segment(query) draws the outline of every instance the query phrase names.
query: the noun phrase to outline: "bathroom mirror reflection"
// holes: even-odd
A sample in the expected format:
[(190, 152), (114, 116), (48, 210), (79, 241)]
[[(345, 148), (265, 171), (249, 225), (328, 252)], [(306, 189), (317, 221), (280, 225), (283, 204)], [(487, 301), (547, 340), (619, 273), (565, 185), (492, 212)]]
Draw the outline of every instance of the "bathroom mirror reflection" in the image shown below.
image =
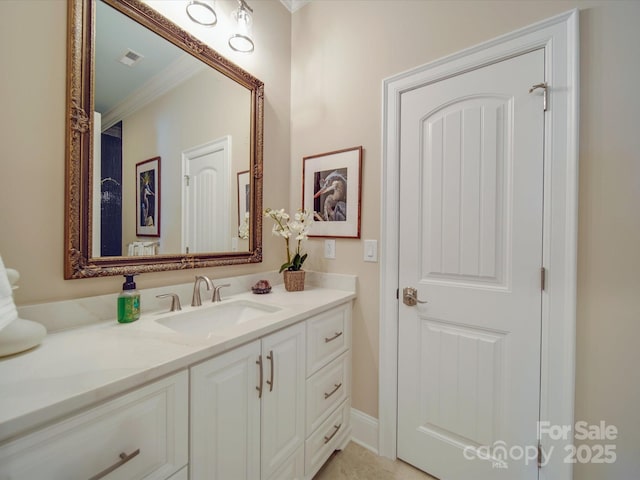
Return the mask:
[(261, 216), (252, 213), (261, 211), (263, 84), (138, 0), (71, 0), (69, 31), (67, 190), (67, 242), (65, 279), (261, 261)]

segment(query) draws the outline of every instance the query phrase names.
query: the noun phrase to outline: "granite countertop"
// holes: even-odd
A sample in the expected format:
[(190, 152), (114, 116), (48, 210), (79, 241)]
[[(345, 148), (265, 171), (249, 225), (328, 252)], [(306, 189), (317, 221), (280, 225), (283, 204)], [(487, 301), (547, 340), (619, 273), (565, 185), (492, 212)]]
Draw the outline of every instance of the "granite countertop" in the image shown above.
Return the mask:
[[(48, 335), (40, 346), (30, 351), (0, 360), (0, 442), (11, 438), (81, 409), (127, 391), (295, 323), (317, 313), (355, 299), (355, 290), (342, 290), (309, 285), (301, 292), (285, 292), (283, 285), (275, 285), (271, 294), (260, 295), (240, 293), (222, 302), (242, 299), (279, 307), (280, 310), (244, 323), (226, 328), (207, 338), (178, 333), (155, 321), (170, 314), (154, 313), (143, 314), (139, 320), (130, 324), (118, 324), (116, 319)], [(212, 304), (204, 302), (202, 307), (183, 307), (183, 311), (211, 308)]]

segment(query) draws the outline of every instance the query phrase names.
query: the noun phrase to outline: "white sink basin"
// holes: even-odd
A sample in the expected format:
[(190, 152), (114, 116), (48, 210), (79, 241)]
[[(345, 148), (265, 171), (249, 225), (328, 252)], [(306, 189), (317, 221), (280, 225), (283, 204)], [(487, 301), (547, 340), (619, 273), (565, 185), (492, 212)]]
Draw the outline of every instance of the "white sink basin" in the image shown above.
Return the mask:
[(247, 322), (281, 310), (279, 307), (254, 302), (247, 300), (231, 300), (220, 303), (205, 305), (188, 311), (180, 312), (155, 320), (159, 323), (177, 332), (199, 335), (210, 335), (227, 328)]

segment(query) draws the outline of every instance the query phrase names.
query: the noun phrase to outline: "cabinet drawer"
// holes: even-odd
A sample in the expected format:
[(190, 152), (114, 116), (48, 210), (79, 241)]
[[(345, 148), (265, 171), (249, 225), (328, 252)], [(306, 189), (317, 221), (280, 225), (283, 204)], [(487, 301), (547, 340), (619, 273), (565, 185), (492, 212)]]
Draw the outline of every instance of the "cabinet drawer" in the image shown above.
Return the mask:
[(307, 380), (307, 390), (306, 409), (307, 413), (306, 428), (307, 433), (314, 431), (326, 418), (332, 411), (346, 399), (350, 391), (350, 354), (347, 352), (316, 373)]
[(332, 452), (340, 446), (346, 433), (349, 429), (349, 419), (350, 403), (348, 399), (332, 414), (320, 426), (305, 442), (305, 476), (309, 478), (316, 473), (330, 456)]
[(351, 304), (345, 304), (313, 317), (307, 321), (307, 375), (309, 376), (350, 348), (351, 338), (351, 327), (350, 320)]
[(31, 480), (35, 479), (60, 480), (87, 480), (103, 474), (102, 478), (111, 480), (120, 479), (165, 479), (187, 464), (188, 452), (188, 375), (185, 371), (141, 388), (60, 422), (0, 446), (0, 478)]

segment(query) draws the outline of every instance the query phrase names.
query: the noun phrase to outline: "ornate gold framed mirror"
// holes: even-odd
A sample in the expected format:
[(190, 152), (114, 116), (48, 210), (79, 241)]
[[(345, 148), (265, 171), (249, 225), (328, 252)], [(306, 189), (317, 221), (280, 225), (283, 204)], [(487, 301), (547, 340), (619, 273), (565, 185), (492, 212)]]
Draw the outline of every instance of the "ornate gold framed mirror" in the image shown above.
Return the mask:
[(262, 219), (263, 83), (139, 0), (69, 0), (67, 86), (65, 218), (65, 279), (71, 279), (262, 262)]

